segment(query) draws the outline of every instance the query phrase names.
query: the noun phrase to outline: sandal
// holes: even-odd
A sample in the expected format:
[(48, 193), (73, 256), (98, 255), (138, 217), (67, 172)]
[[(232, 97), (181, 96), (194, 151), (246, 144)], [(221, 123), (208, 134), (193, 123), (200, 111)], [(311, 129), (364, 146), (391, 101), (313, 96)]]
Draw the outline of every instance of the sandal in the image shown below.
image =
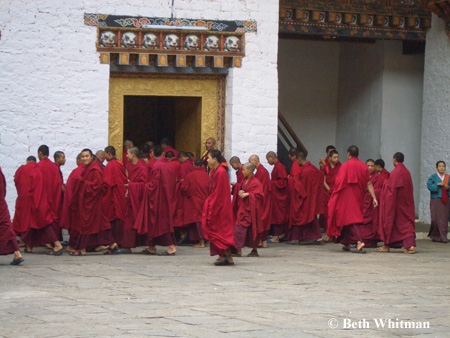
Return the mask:
[(131, 253), (133, 252), (122, 249), (118, 249), (120, 248), (116, 249), (114, 253), (117, 254), (133, 254)]
[(259, 257), (259, 255), (257, 251), (256, 250), (252, 250), (247, 256), (248, 257)]
[(390, 252), (390, 248), (383, 246), (382, 247), (378, 247), (374, 250), (377, 252)]
[(157, 255), (156, 250), (155, 252), (151, 252), (146, 249), (145, 249), (141, 251), (140, 254), (147, 255)]
[(75, 251), (68, 254), (71, 256), (87, 256), (87, 254), (83, 254), (80, 250)]
[(107, 255), (114, 255), (116, 253), (116, 249), (108, 249), (102, 254)]
[(61, 256), (63, 253), (63, 249), (61, 249), (57, 251), (50, 251), (46, 253), (46, 255), (55, 256)]
[(412, 248), (406, 249), (404, 251), (405, 254), (415, 254), (415, 249), (413, 246)]
[(13, 259), (13, 261), (11, 261), (10, 265), (15, 265), (13, 266), (20, 265), (23, 261), (24, 263), (24, 259), (22, 257), (18, 259), (16, 260), (17, 259)]

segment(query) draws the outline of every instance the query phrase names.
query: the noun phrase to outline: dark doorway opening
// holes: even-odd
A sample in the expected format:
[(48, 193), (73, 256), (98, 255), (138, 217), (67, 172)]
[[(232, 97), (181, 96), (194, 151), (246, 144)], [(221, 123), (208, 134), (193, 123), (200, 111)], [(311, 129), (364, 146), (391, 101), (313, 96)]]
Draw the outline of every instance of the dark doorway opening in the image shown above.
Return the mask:
[(163, 137), (169, 137), (174, 147), (178, 150), (193, 152), (196, 156), (200, 156), (201, 142), (201, 97), (183, 97), (161, 96), (124, 96), (124, 140), (132, 140), (136, 146), (140, 146), (149, 140), (158, 145)]

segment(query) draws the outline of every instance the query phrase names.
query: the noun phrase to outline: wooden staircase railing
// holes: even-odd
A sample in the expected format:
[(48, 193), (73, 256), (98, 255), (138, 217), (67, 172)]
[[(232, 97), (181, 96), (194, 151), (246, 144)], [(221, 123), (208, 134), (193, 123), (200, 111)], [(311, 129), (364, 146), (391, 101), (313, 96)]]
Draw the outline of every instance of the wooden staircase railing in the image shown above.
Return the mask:
[(292, 148), (296, 148), (301, 151), (306, 154), (307, 156), (308, 152), (306, 148), (300, 140), (286, 119), (280, 111), (278, 111), (278, 115), (279, 123), (282, 122), (281, 123), (292, 139), (293, 140), (295, 144), (293, 145), (291, 141), (284, 131), (280, 126), (280, 123), (278, 126), (278, 132), (282, 137), (285, 142)]

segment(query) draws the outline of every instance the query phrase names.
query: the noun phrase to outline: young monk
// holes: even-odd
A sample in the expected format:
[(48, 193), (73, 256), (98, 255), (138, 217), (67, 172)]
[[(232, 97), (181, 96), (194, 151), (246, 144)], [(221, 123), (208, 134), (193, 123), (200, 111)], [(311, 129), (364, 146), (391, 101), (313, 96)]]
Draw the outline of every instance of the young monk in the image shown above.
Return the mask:
[(260, 236), (261, 246), (266, 249), (268, 236), (270, 230), (271, 212), (271, 199), (270, 195), (271, 191), (271, 187), (270, 176), (267, 170), (260, 162), (259, 156), (255, 155), (251, 155), (248, 161), (255, 166), (256, 170), (255, 177), (261, 182), (263, 189), (263, 205), (261, 211), (262, 212), (261, 219), (262, 224), (264, 231)]
[(17, 265), (21, 264), (24, 260), (21, 255), (20, 251), (16, 237), (16, 234), (13, 229), (9, 212), (7, 204), (5, 199), (6, 191), (6, 180), (0, 167), (0, 255), (5, 255), (14, 254), (14, 257), (10, 264), (11, 265)]
[(266, 158), (269, 164), (274, 166), (274, 167), (271, 173), (271, 189), (270, 193), (271, 203), (271, 218), (270, 222), (271, 226), (270, 234), (272, 235), (271, 242), (275, 243), (279, 243), (279, 237), (285, 233), (285, 228), (289, 221), (289, 196), (288, 177), (286, 167), (279, 161), (275, 152), (271, 151), (267, 153)]
[(193, 241), (198, 241), (198, 244), (194, 245), (194, 248), (205, 248), (204, 236), (202, 226), (202, 213), (205, 202), (209, 194), (209, 190), (210, 180), (202, 164), (201, 159), (196, 159), (194, 163), (194, 170), (188, 174), (180, 183), (180, 188), (181, 194), (184, 200), (183, 203), (183, 225), (187, 230), (189, 234), (189, 239)]
[[(323, 213), (319, 217), (319, 223), (326, 233), (327, 228), (328, 212), (328, 203), (333, 192), (335, 184), (336, 177), (340, 169), (341, 165), (339, 161), (339, 153), (335, 150), (330, 150), (328, 158), (328, 165), (324, 166), (322, 171), (325, 175), (324, 180), (324, 186), (322, 202), (323, 204)], [(326, 236), (324, 240), (325, 242), (329, 242), (332, 240)]]
[(174, 167), (175, 171), (175, 175), (177, 182), (180, 178), (181, 166), (181, 164), (177, 158), (175, 157), (173, 152), (172, 151), (168, 151), (164, 153), (165, 158), (167, 159), (168, 163)]
[(263, 188), (261, 182), (252, 174), (256, 167), (251, 163), (247, 163), (243, 165), (243, 171), (244, 178), (243, 182), (236, 185), (235, 194), (233, 198), (233, 213), (235, 226), (234, 227), (234, 240), (237, 250), (236, 257), (242, 257), (242, 249), (245, 245), (253, 250), (246, 257), (259, 257), (257, 249), (259, 245), (260, 237), (265, 231), (261, 220), (263, 201)]
[(394, 153), (393, 162), (395, 168), (390, 174), (390, 178), (385, 182), (382, 193), (381, 222), (379, 229), (381, 239), (384, 243), (384, 246), (377, 248), (376, 252), (389, 252), (391, 247), (396, 248), (404, 247), (404, 253), (409, 254), (414, 254), (416, 245), (415, 236), (415, 211), (412, 180), (410, 172), (404, 165), (404, 155), (400, 152)]
[(321, 158), (319, 160), (319, 165), (321, 170), (324, 171), (329, 164), (330, 164), (330, 160), (329, 156), (331, 151), (336, 150), (336, 148), (332, 145), (330, 145), (326, 147), (326, 157), (325, 159)]
[(218, 259), (214, 264), (217, 266), (228, 265), (233, 265), (232, 250), (235, 250), (234, 246), (233, 229), (234, 228), (231, 201), (231, 194), (228, 176), (225, 168), (220, 165), (222, 157), (221, 151), (216, 150), (211, 150), (208, 154), (208, 165), (211, 171), (210, 194), (205, 202), (202, 218), (202, 223), (205, 239), (210, 241), (210, 256), (220, 255)]
[(116, 149), (112, 146), (107, 146), (104, 151), (107, 164), (103, 171), (104, 184), (103, 207), (104, 212), (110, 224), (115, 244), (106, 250), (105, 254), (129, 253), (128, 251), (120, 250), (123, 245), (124, 227), (124, 223), (126, 211), (126, 196), (125, 198), (127, 179), (126, 170), (122, 162), (118, 161), (116, 158)]
[(370, 175), (369, 170), (365, 164), (358, 159), (359, 153), (358, 147), (353, 145), (347, 149), (347, 155), (348, 161), (342, 165), (336, 178), (335, 187), (328, 205), (329, 210), (328, 215), (327, 235), (330, 238), (337, 236), (336, 242), (343, 244), (343, 251), (350, 251), (350, 244), (357, 244), (357, 250), (353, 253), (366, 253), (363, 249), (365, 245), (362, 238), (360, 227), (363, 223), (363, 217), (362, 210), (365, 192), (367, 188), (373, 200), (374, 207), (377, 208), (378, 204), (372, 184), (369, 179)]
[(149, 247), (141, 253), (151, 255), (156, 255), (156, 245), (167, 246), (169, 248), (160, 255), (162, 256), (175, 256), (176, 252), (173, 219), (175, 208), (175, 202), (176, 176), (174, 168), (164, 156), (163, 151), (164, 149), (160, 146), (156, 146), (153, 150), (153, 158), (156, 160), (152, 170), (152, 176), (146, 188), (145, 197), (136, 220), (136, 224), (142, 222), (144, 229), (147, 229)]
[(322, 237), (317, 217), (322, 211), (321, 199), (323, 196), (324, 182), (323, 173), (308, 161), (307, 162), (306, 155), (302, 152), (298, 152), (296, 156), (296, 161), (301, 168), (301, 172), (290, 180), (291, 184), (290, 189), (290, 220), (289, 224), (290, 230), (288, 244), (307, 244), (322, 245)]
[(292, 161), (292, 165), (289, 172), (289, 176), (294, 176), (298, 175), (301, 169), (296, 161), (297, 148), (291, 148), (289, 149), (289, 153), (288, 155), (291, 161)]
[(380, 159), (377, 159), (375, 162), (375, 168), (378, 173), (381, 174), (382, 178), (386, 179), (385, 180), (389, 179), (390, 175), (389, 170), (388, 172), (385, 168), (385, 164), (384, 160)]
[(430, 192), (430, 206), (431, 224), (428, 236), (435, 242), (447, 243), (448, 223), (450, 208), (449, 198), (450, 194), (449, 185), (449, 175), (445, 174), (446, 166), (445, 161), (438, 161), (436, 164), (436, 168), (437, 172), (430, 176), (427, 182), (427, 187)]
[[(53, 244), (53, 249), (46, 254), (57, 256), (62, 255), (63, 249), (58, 239), (58, 236), (53, 225), (54, 219), (53, 214), (48, 203), (47, 192), (44, 186), (44, 178), (42, 172), (39, 168), (34, 157), (28, 157), (26, 165), (20, 167), (17, 171), (14, 178), (18, 196), (16, 202), (16, 209), (13, 222), (15, 231), (20, 234), (22, 240), (27, 246), (25, 253), (31, 253), (33, 247), (36, 247), (49, 244)], [(54, 166), (58, 174), (59, 170), (51, 161), (49, 167)]]
[(188, 160), (190, 159), (189, 158), (186, 152), (182, 151), (178, 153), (178, 160), (181, 165), (179, 179), (181, 180), (185, 179), (187, 175), (193, 171), (194, 171), (194, 167), (192, 162)]
[(78, 237), (77, 243), (75, 245), (76, 251), (69, 253), (73, 256), (86, 256), (86, 249), (90, 247), (96, 247), (96, 251), (102, 251), (115, 243), (112, 234), (110, 225), (102, 208), (102, 202), (104, 183), (102, 172), (98, 164), (94, 163), (94, 155), (90, 149), (83, 149), (81, 152), (81, 160), (84, 166), (84, 169), (79, 177), (74, 178), (74, 186), (70, 209), (73, 222), (71, 226), (73, 230)]
[(242, 183), (242, 182), (244, 178), (242, 171), (243, 165), (242, 165), (240, 160), (239, 157), (235, 156), (233, 156), (230, 160), (229, 162), (231, 167), (235, 170), (237, 182), (231, 182), (232, 189), (232, 193), (234, 196), (234, 188), (236, 185), (237, 184)]
[[(363, 214), (363, 218), (364, 216), (363, 224), (360, 229), (361, 229), (361, 234), (366, 247), (372, 248), (376, 248), (379, 240), (378, 230), (379, 224), (379, 208), (374, 208), (370, 194), (367, 190), (364, 197)], [(372, 184), (374, 189), (375, 195), (379, 203), (381, 204), (381, 199), (380, 197), (384, 182), (384, 180), (379, 173), (375, 170), (375, 161), (369, 158), (366, 162), (370, 175), (370, 180)]]

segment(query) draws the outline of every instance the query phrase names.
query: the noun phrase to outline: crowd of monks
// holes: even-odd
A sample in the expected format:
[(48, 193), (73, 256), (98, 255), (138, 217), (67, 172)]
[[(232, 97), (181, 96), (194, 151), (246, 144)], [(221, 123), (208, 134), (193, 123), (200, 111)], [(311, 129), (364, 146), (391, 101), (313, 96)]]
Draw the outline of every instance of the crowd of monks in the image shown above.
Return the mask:
[[(308, 161), (305, 153), (296, 149), (290, 149), (290, 173), (273, 151), (267, 153), (266, 160), (273, 168), (270, 174), (257, 155), (251, 155), (245, 164), (234, 155), (227, 164), (219, 150), (215, 149), (216, 141), (211, 137), (205, 142), (206, 152), (202, 158), (195, 159), (193, 154), (174, 149), (166, 137), (156, 146), (149, 142), (137, 149), (131, 141), (125, 141), (122, 162), (116, 158), (116, 149), (110, 145), (94, 154), (90, 149), (83, 149), (77, 157), (77, 167), (72, 171), (64, 184), (61, 168), (65, 163), (65, 154), (60, 151), (54, 153), (54, 161), (49, 160), (49, 149), (45, 144), (38, 148), (38, 160), (33, 156), (28, 157), (25, 164), (19, 167), (14, 177), (17, 193), (14, 217), (12, 223), (5, 200), (6, 189), (4, 177), (0, 169), (0, 254), (14, 254), (13, 266), (23, 262), (19, 244), (26, 253), (32, 253), (35, 247), (48, 246), (48, 255), (59, 256), (66, 252), (73, 256), (86, 256), (89, 251), (101, 251), (106, 255), (131, 254), (133, 248), (146, 246), (140, 253), (147, 255), (174, 256), (177, 251), (176, 244), (192, 243), (195, 248), (204, 248), (209, 241), (210, 255), (218, 255), (215, 265), (234, 265), (233, 257), (241, 257), (244, 246), (252, 249), (247, 257), (259, 257), (258, 249), (267, 247), (268, 243), (284, 242), (288, 244), (319, 245), (329, 242), (342, 243), (344, 252), (365, 253), (366, 247), (375, 247), (377, 252), (389, 252), (391, 248), (403, 247), (406, 254), (415, 253), (415, 213), (411, 175), (404, 165), (404, 154), (396, 153), (392, 159), (395, 169), (390, 173), (385, 170), (383, 160), (360, 162), (358, 147), (350, 146), (346, 153), (347, 160), (341, 165), (338, 151), (332, 146), (326, 147), (327, 158), (319, 160), (319, 168)], [(70, 236), (68, 242), (62, 243), (62, 229), (67, 229)], [(229, 175), (231, 168), (236, 171), (236, 182), (230, 182)], [(165, 251), (157, 252), (156, 246), (168, 247)]]

